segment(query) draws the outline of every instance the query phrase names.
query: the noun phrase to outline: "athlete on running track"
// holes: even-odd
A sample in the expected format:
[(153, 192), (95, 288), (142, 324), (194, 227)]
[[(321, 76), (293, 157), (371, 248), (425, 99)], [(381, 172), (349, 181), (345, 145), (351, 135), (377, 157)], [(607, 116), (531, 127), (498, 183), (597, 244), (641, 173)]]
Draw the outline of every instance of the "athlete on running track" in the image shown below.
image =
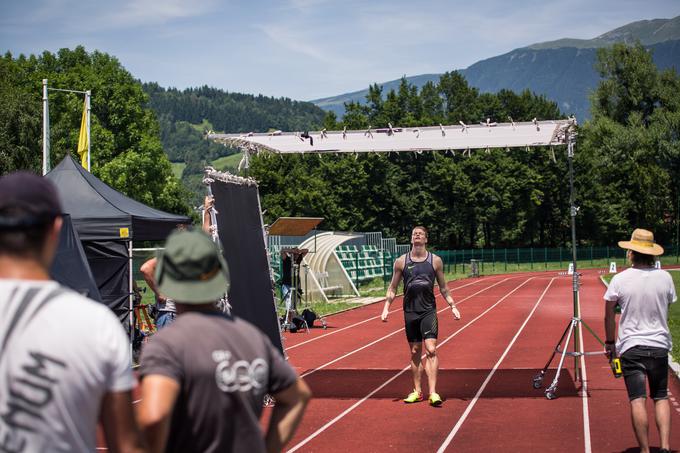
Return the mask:
[(381, 317), (383, 323), (387, 321), (390, 306), (394, 299), (399, 282), (404, 277), (404, 300), (403, 304), (406, 334), (411, 354), (411, 369), (413, 377), (414, 389), (404, 400), (405, 403), (414, 403), (423, 400), (421, 385), (421, 379), (423, 364), (421, 359), (423, 342), (425, 346), (426, 358), (424, 367), (428, 378), (429, 402), (431, 406), (441, 406), (442, 400), (436, 389), (438, 361), (436, 350), (438, 331), (437, 312), (434, 293), (435, 278), (441, 293), (450, 307), (455, 320), (460, 320), (460, 314), (446, 286), (441, 257), (427, 251), (427, 229), (422, 226), (415, 226), (412, 231), (412, 248), (410, 252), (399, 257), (395, 262), (392, 280), (386, 294), (386, 298)]

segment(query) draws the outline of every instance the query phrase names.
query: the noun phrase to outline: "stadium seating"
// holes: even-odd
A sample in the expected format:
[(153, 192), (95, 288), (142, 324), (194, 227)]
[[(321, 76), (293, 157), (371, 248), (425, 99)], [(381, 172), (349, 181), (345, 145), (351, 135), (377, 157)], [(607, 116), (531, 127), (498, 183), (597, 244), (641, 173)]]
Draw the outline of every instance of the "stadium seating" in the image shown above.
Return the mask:
[(393, 261), (393, 255), (388, 251), (382, 251), (373, 245), (366, 245), (359, 247), (352, 245), (342, 245), (336, 248), (336, 253), (342, 265), (352, 280), (361, 283), (377, 278), (383, 278), (386, 272), (391, 277)]

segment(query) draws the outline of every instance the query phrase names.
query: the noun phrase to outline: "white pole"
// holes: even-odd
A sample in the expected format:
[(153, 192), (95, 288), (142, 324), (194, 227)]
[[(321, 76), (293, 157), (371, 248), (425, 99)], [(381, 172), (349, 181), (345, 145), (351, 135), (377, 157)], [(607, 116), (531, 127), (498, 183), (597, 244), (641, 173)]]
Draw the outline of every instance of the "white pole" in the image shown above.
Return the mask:
[(43, 93), (43, 136), (42, 138), (43, 144), (42, 174), (44, 175), (50, 170), (49, 153), (49, 122), (48, 99), (48, 79), (42, 79)]
[(134, 320), (133, 313), (134, 309), (133, 302), (133, 244), (131, 239), (128, 243), (129, 265), (129, 295), (128, 299), (129, 303), (128, 308), (129, 312), (128, 317), (129, 324), (130, 358), (130, 363), (133, 364), (133, 350), (134, 330), (134, 326), (133, 324)]
[(90, 124), (91, 102), (91, 91), (87, 89), (86, 94), (86, 107), (87, 111), (86, 118), (87, 127), (86, 125), (87, 133), (87, 142), (88, 146), (87, 155), (87, 170), (91, 173), (90, 152), (91, 148), (90, 137)]

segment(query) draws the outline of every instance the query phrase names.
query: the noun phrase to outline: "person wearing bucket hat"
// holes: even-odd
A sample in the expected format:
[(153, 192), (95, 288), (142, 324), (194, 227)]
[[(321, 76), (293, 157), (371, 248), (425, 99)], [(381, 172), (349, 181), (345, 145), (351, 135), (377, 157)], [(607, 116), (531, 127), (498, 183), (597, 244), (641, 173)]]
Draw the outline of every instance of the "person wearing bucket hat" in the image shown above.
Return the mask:
[(115, 451), (145, 451), (132, 407), (132, 388), (136, 385), (130, 365), (128, 340), (118, 319), (106, 306), (88, 299), (52, 281), (48, 272), (59, 242), (62, 209), (56, 189), (50, 180), (28, 172), (16, 172), (0, 178), (0, 305), (3, 311), (0, 317), (0, 336), (3, 340), (0, 357), (0, 451), (94, 451), (97, 446), (96, 439), (97, 421), (101, 423), (109, 448)]
[[(173, 232), (168, 238), (165, 249), (158, 261), (156, 276), (160, 292), (175, 300), (178, 317), (173, 323), (157, 333), (143, 348), (140, 367), (141, 399), (138, 409), (138, 419), (152, 451), (184, 452), (189, 451), (280, 451), (290, 439), (301, 419), (311, 394), (307, 386), (263, 333), (246, 321), (218, 310), (214, 303), (229, 291), (229, 268), (214, 242), (201, 230)], [(262, 433), (259, 420), (266, 394), (272, 395), (276, 401), (266, 434)]]
[[(140, 272), (150, 290), (154, 293), (155, 303), (155, 324), (157, 329), (161, 329), (170, 324), (176, 319), (176, 310), (174, 301), (161, 292), (156, 281), (156, 270), (158, 262), (157, 257), (152, 257), (144, 262), (140, 268)], [(206, 196), (204, 203), (203, 230), (208, 234), (212, 234), (212, 224), (209, 212), (214, 205), (214, 201), (212, 197)], [(177, 225), (178, 230), (184, 229), (185, 225)]]
[[(668, 399), (668, 354), (672, 346), (668, 323), (668, 306), (678, 300), (670, 273), (654, 267), (655, 258), (664, 252), (663, 248), (654, 242), (653, 232), (643, 229), (635, 229), (629, 241), (621, 241), (617, 244), (626, 251), (631, 267), (613, 277), (605, 293), (605, 352), (610, 358), (614, 353), (620, 356), (623, 374), (630, 402), (633, 428), (642, 452), (649, 452), (648, 423), (646, 404), (646, 383), (648, 382), (650, 395), (654, 402), (656, 422), (661, 442), (660, 452), (670, 452), (670, 405)], [(617, 305), (622, 309), (615, 342), (616, 326), (615, 309)]]

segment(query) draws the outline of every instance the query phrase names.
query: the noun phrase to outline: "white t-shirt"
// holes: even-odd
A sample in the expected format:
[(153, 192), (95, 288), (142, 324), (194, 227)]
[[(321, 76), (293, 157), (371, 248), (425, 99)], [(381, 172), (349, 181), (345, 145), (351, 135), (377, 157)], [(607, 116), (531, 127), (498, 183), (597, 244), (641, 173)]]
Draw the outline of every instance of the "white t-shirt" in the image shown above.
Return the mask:
[(0, 450), (31, 452), (93, 452), (96, 447), (96, 428), (103, 395), (108, 392), (128, 391), (136, 384), (131, 371), (128, 340), (118, 319), (107, 307), (83, 297), (53, 282), (6, 280), (0, 280)]
[(667, 321), (669, 305), (678, 300), (672, 278), (669, 273), (661, 269), (647, 268), (642, 269), (634, 268), (629, 268), (613, 277), (603, 299), (617, 302), (621, 310), (616, 346), (619, 355), (635, 346), (648, 346), (671, 350), (672, 342)]

